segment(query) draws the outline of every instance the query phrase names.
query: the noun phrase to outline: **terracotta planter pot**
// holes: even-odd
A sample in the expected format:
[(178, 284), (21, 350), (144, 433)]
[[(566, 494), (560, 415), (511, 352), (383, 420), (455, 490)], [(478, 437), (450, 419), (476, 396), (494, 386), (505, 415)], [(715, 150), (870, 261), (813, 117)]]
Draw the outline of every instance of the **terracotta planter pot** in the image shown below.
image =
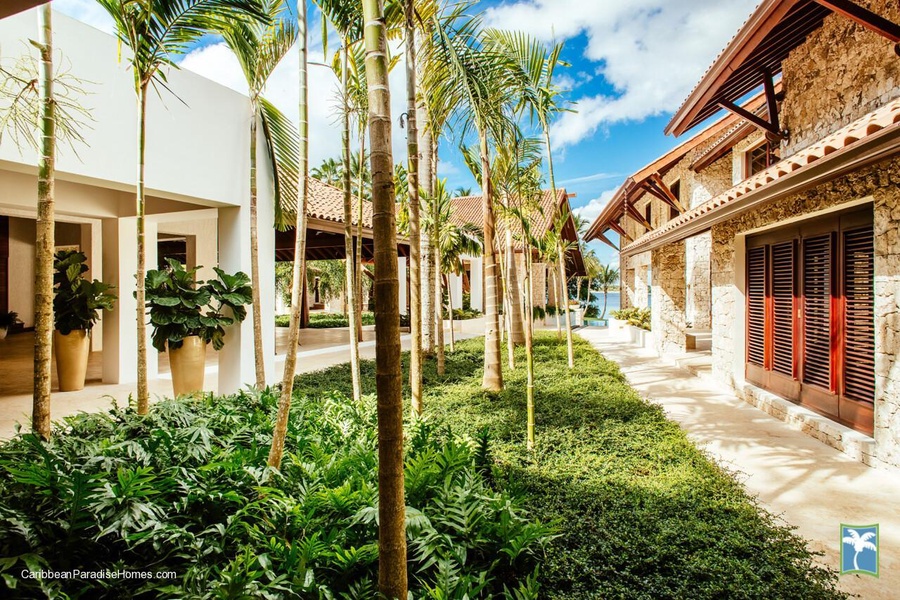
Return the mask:
[(184, 339), (182, 347), (175, 349), (169, 349), (169, 355), (174, 393), (177, 396), (203, 391), (205, 370), (206, 350), (207, 344), (197, 336), (189, 336)]
[(90, 348), (90, 337), (87, 330), (74, 330), (65, 335), (55, 329), (54, 334), (54, 348), (56, 360), (56, 367), (60, 391), (64, 392), (81, 390), (84, 388)]

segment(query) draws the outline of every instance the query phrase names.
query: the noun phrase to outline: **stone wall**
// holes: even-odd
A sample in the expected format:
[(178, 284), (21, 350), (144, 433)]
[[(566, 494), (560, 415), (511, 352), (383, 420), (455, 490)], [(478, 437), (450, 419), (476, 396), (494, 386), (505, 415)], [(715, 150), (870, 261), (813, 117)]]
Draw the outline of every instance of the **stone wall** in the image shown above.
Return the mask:
[(686, 351), (685, 322), (685, 243), (681, 241), (651, 251), (652, 259), (653, 287), (651, 326), (657, 351), (660, 356), (671, 354), (680, 354)]
[[(787, 156), (811, 144), (900, 95), (900, 62), (889, 40), (837, 14), (832, 14), (825, 19), (822, 27), (813, 32), (802, 45), (795, 49), (783, 63), (783, 82), (785, 97), (781, 107), (781, 125), (790, 132), (790, 138), (782, 147), (782, 157)], [(861, 5), (894, 22), (900, 22), (900, 4), (895, 0), (855, 0)]]
[(735, 258), (743, 239), (735, 236), (760, 228), (777, 225), (783, 221), (869, 197), (874, 199), (876, 322), (876, 383), (875, 422), (876, 462), (900, 467), (900, 362), (896, 359), (900, 348), (900, 158), (896, 158), (821, 185), (809, 191), (766, 204), (751, 212), (712, 227), (711, 273), (713, 289), (713, 322), (712, 363), (714, 376), (734, 386), (741, 387), (734, 377), (735, 362), (743, 358), (743, 345), (736, 336), (744, 298), (736, 283), (744, 275), (736, 273)]

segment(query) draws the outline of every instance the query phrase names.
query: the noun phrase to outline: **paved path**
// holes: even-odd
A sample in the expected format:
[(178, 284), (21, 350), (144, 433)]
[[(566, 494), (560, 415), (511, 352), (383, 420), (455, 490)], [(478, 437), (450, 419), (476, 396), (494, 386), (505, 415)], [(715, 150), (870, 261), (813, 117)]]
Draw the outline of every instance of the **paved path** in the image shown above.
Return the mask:
[(822, 562), (835, 569), (839, 568), (840, 547), (839, 532), (841, 523), (861, 525), (880, 523), (880, 579), (855, 575), (841, 576), (840, 588), (865, 600), (900, 599), (900, 473), (868, 467), (738, 399), (728, 388), (694, 376), (688, 370), (665, 363), (651, 352), (624, 342), (610, 340), (606, 330), (585, 328), (578, 333), (610, 359), (618, 363), (632, 386), (647, 398), (663, 407), (668, 417), (680, 424), (693, 442), (736, 475), (751, 495), (757, 496), (761, 504), (796, 528), (813, 550), (823, 552)]

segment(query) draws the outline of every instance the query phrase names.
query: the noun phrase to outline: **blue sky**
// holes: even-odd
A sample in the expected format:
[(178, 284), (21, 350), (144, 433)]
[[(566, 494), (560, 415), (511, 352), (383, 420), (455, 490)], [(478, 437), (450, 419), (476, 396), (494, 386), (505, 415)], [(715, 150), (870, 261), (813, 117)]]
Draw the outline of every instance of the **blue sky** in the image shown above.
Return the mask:
[[(520, 30), (546, 41), (564, 41), (563, 59), (572, 65), (559, 71), (559, 83), (576, 112), (564, 114), (554, 125), (552, 132), (557, 184), (578, 195), (572, 201), (573, 208), (592, 221), (623, 179), (680, 142), (661, 133), (668, 119), (757, 4), (755, 0), (533, 0), (483, 0), (477, 4), (490, 26)], [(334, 76), (320, 67), (310, 72), (312, 165), (339, 152), (339, 136), (334, 116)], [(244, 91), (241, 73), (229, 51), (214, 40), (207, 40), (183, 60), (183, 66), (237, 90)], [(292, 52), (275, 73), (266, 95), (290, 115), (298, 100), (294, 82), (296, 59)], [(443, 142), (439, 175), (448, 178), (450, 187), (478, 187), (455, 150), (456, 142)], [(54, 0), (56, 9), (108, 31), (110, 22), (94, 0)], [(393, 109), (397, 115), (405, 111), (403, 65), (392, 73)], [(323, 60), (317, 10), (310, 8), (311, 60)], [(615, 262), (615, 252), (601, 243), (591, 244), (605, 262)], [(394, 132), (395, 154), (403, 155), (403, 130)]]

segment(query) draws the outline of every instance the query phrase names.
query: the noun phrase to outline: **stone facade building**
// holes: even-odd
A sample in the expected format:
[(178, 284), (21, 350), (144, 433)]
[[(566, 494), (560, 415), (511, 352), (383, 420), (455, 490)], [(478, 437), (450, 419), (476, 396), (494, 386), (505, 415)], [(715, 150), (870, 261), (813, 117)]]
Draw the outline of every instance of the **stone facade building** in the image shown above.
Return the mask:
[[(623, 261), (650, 252), (653, 272), (653, 327), (660, 352), (680, 351), (687, 317), (685, 291), (703, 275), (685, 267), (691, 259), (686, 247), (705, 235), (709, 240), (713, 377), (732, 386), (745, 400), (783, 419), (795, 422), (810, 434), (870, 465), (900, 466), (900, 234), (900, 62), (896, 44), (900, 39), (900, 6), (891, 0), (858, 1), (833, 13), (831, 2), (764, 0), (712, 66), (668, 125), (667, 133), (682, 135), (724, 109), (756, 130), (731, 146), (731, 187), (711, 192), (678, 216), (621, 244)], [(764, 103), (762, 112), (741, 110), (739, 100), (762, 86)]]

